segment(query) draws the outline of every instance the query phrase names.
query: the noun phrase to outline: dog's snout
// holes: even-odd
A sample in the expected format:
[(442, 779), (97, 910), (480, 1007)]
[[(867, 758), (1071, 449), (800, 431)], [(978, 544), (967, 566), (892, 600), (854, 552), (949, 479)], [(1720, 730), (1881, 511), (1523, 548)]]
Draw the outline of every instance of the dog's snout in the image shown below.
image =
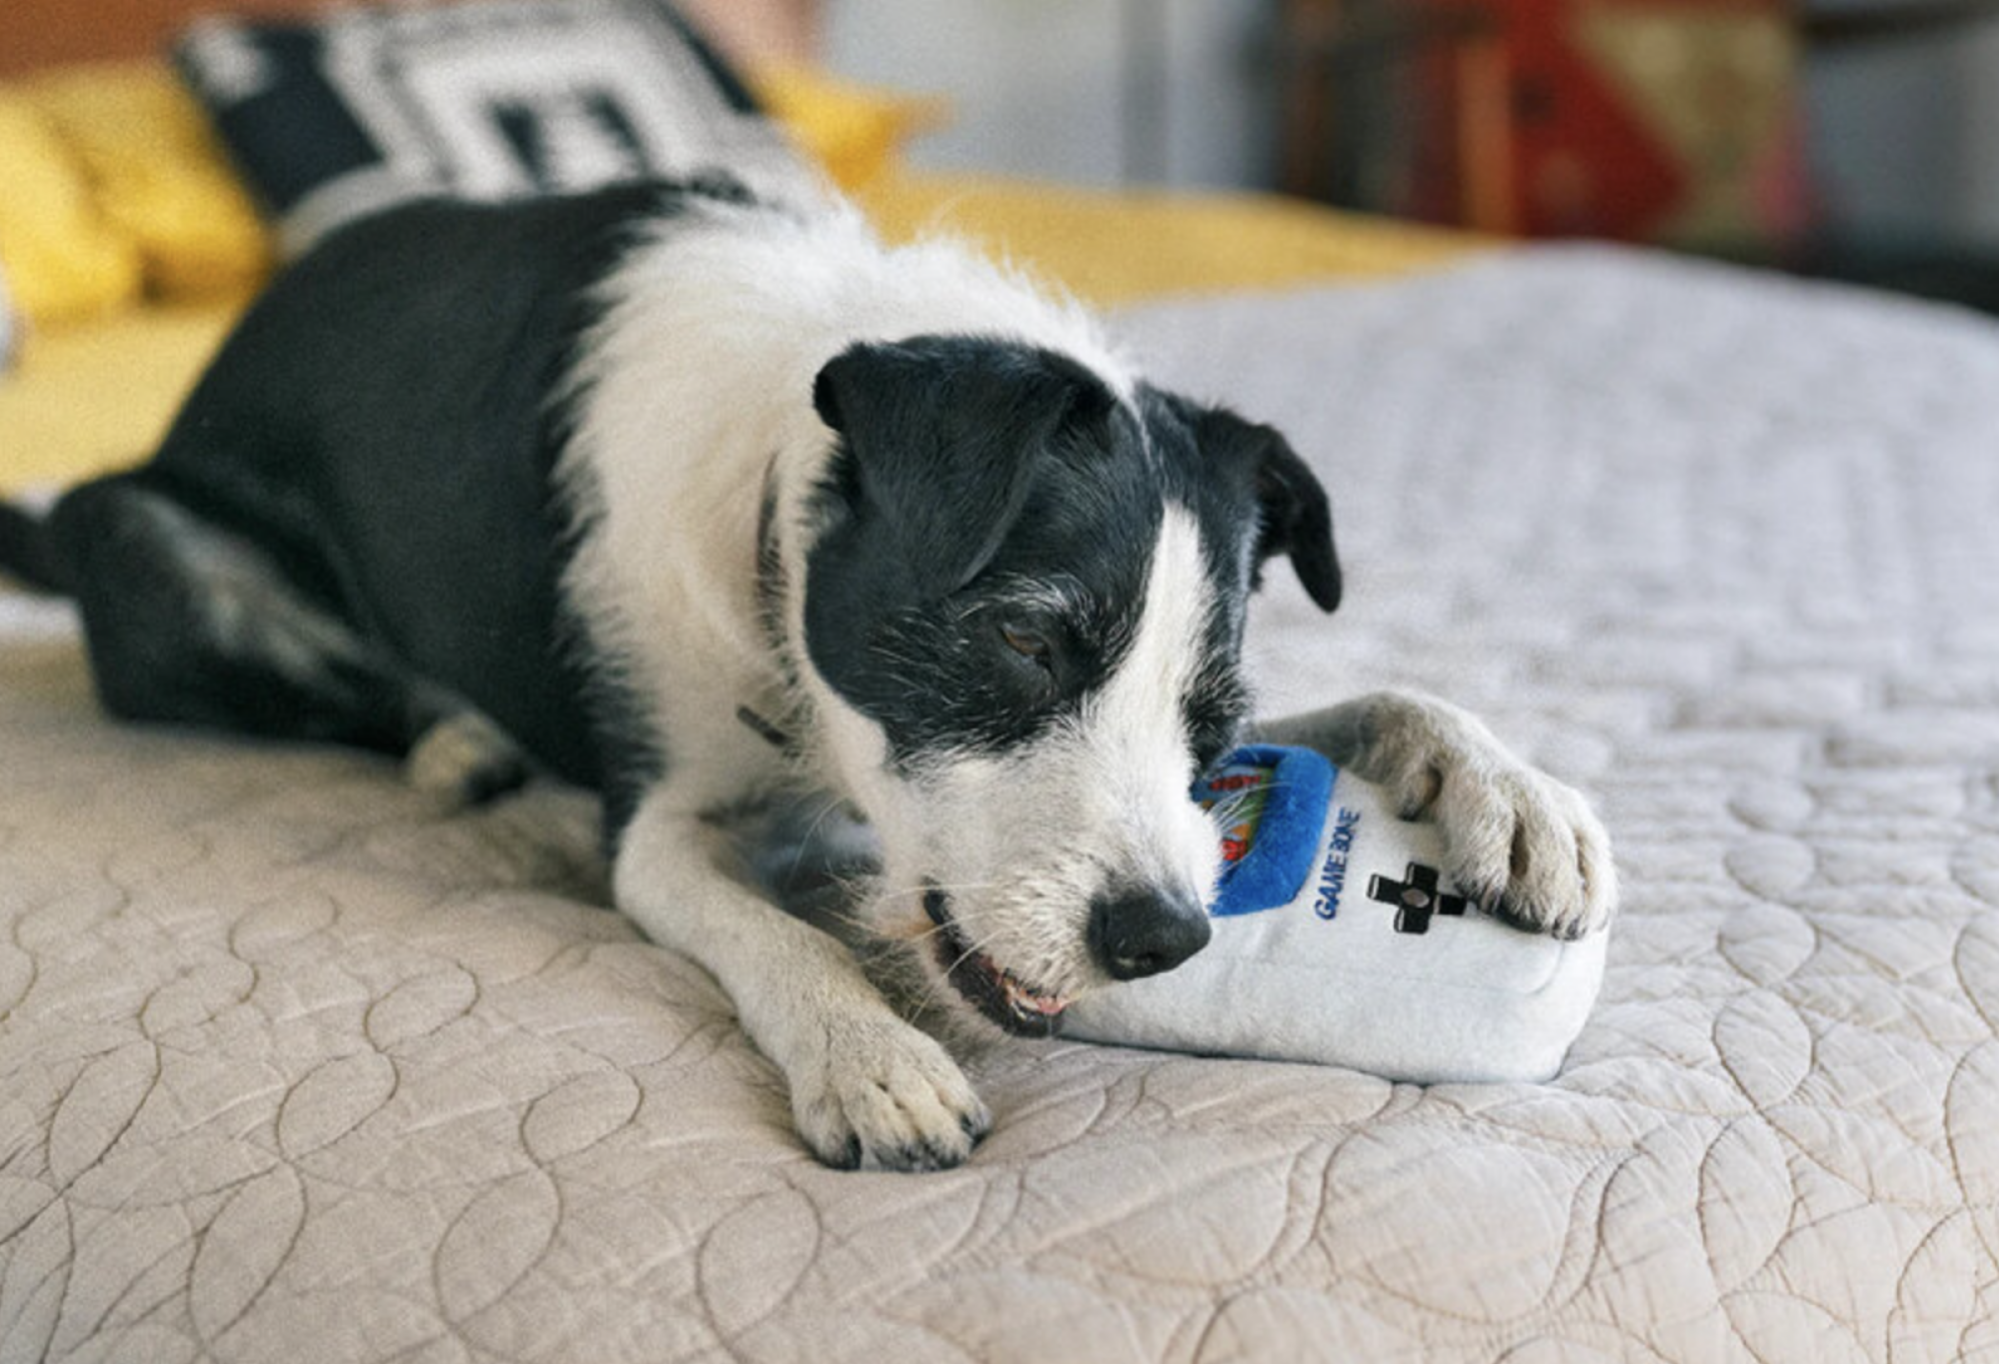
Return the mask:
[(1181, 964), (1206, 945), (1212, 935), (1209, 920), (1201, 901), (1182, 892), (1150, 887), (1110, 891), (1092, 900), (1089, 923), (1089, 944), (1096, 961), (1113, 979), (1128, 980), (1163, 973)]

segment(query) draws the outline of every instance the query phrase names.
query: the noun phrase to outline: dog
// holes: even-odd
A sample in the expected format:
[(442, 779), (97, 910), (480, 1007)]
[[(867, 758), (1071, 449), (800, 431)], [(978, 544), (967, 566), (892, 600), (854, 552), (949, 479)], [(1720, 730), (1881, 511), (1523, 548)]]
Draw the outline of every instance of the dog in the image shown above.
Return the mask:
[[(365, 747), (401, 757), (413, 782), (455, 800), (489, 799), (543, 773), (600, 793), (616, 904), (650, 939), (700, 962), (731, 996), (749, 1038), (787, 1077), (797, 1132), (824, 1163), (930, 1170), (963, 1162), (992, 1120), (945, 1043), (989, 1035), (1050, 1036), (1079, 994), (1171, 969), (1203, 947), (1219, 863), (1217, 831), (1188, 796), (1190, 780), (1253, 731), (1240, 656), (1247, 603), (1269, 561), (1284, 557), (1313, 603), (1330, 613), (1343, 590), (1326, 491), (1276, 430), (1145, 383), (1084, 312), (948, 241), (886, 248), (848, 207), (778, 205), (718, 177), (505, 205), (420, 201), (343, 228), (278, 277), (225, 342), (149, 464), (71, 489), (46, 517), (0, 512), (0, 564), (77, 602), (98, 696), (115, 716)], [(1534, 931), (1579, 936), (1605, 923), (1617, 895), (1605, 831), (1578, 794), (1522, 764), (1472, 717), (1436, 699), (1389, 692), (1261, 727), (1262, 739), (1310, 744), (1441, 827), (1451, 876), (1487, 910)], [(777, 906), (748, 870), (739, 831), (776, 802), (817, 789), (872, 828), (879, 864), (861, 909), (930, 1005), (929, 1031), (882, 992), (847, 945)]]

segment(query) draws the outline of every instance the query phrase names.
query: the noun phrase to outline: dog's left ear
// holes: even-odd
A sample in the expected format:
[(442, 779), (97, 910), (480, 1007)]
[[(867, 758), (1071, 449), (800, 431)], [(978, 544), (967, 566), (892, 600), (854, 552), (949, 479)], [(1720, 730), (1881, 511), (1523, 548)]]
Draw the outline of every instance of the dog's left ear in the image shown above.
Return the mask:
[(912, 580), (947, 592), (963, 585), (989, 562), (1024, 506), (1037, 467), (1064, 431), (1072, 433), (1103, 419), (1114, 401), (1102, 382), (1072, 359), (1012, 342), (980, 337), (926, 336), (891, 344), (856, 344), (824, 365), (815, 380), (813, 400), (822, 422), (842, 437), (848, 459), (846, 497), (862, 523), (879, 531), (895, 546)]
[(1258, 566), (1280, 553), (1289, 557), (1298, 579), (1314, 603), (1330, 614), (1339, 604), (1342, 594), (1342, 575), (1335, 548), (1329, 499), (1320, 481), (1279, 432), (1269, 426), (1249, 422), (1224, 409), (1206, 409), (1197, 418), (1197, 436), (1205, 457), (1250, 468), (1260, 512), (1260, 529), (1255, 555)]

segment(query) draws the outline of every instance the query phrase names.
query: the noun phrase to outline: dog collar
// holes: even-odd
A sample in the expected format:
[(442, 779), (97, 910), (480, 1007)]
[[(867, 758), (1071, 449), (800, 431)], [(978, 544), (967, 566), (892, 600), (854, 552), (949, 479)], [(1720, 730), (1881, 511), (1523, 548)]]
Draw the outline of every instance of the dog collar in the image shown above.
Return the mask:
[(759, 737), (775, 747), (788, 751), (794, 747), (790, 736), (748, 706), (737, 706), (736, 718)]
[[(795, 690), (795, 681), (784, 644), (783, 622), (784, 584), (783, 563), (776, 536), (775, 455), (765, 469), (757, 522), (755, 556), (755, 588), (758, 612), (772, 656), (778, 660), (787, 687)], [(747, 705), (740, 704), (735, 711), (737, 720), (768, 743), (788, 753), (797, 751), (791, 735)]]

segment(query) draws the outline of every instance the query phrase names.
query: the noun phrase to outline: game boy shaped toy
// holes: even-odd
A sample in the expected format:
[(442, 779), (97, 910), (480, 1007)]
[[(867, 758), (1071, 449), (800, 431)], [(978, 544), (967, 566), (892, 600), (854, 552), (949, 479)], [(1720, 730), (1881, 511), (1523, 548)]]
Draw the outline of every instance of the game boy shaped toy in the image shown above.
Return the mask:
[(1091, 1040), (1193, 1052), (1334, 1064), (1410, 1082), (1542, 1081), (1555, 1075), (1594, 1003), (1602, 975), (1607, 932), (1568, 942), (1524, 931), (1483, 914), (1443, 878), (1440, 837), (1433, 825), (1399, 820), (1381, 789), (1353, 778), (1310, 749), (1259, 746), (1241, 749), (1196, 784), (1194, 798), (1223, 814), (1224, 869), (1210, 913), (1214, 937), (1199, 953), (1172, 971), (1107, 988), (1072, 1005), (1064, 1033)]

